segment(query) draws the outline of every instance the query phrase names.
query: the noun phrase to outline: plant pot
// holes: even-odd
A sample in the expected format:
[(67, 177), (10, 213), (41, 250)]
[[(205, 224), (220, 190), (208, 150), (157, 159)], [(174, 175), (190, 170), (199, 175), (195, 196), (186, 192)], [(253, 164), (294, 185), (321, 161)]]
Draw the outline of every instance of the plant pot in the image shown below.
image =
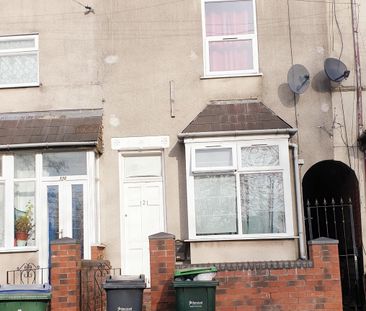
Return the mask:
[(28, 233), (24, 232), (16, 232), (15, 235), (16, 242), (16, 246), (26, 246), (28, 238)]

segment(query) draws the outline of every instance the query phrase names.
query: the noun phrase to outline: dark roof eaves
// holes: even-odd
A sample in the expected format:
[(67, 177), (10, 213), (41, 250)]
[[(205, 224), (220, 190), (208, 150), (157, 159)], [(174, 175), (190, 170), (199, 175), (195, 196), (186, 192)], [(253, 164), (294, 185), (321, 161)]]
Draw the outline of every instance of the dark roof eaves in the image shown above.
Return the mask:
[(278, 129), (273, 129), (251, 130), (247, 130), (225, 131), (202, 132), (191, 132), (185, 133), (185, 132), (178, 134), (178, 140), (182, 141), (187, 138), (202, 138), (217, 137), (238, 136), (242, 136), (265, 135), (275, 135), (288, 134), (291, 138), (297, 132), (297, 128), (280, 128)]

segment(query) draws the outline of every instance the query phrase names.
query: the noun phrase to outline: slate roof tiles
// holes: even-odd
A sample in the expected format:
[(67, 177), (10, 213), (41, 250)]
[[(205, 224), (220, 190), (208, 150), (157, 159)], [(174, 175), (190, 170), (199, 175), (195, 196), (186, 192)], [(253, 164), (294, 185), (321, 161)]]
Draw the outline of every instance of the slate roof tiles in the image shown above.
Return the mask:
[(213, 101), (201, 112), (195, 118), (183, 131), (183, 133), (217, 132), (224, 131), (235, 131), (281, 129), (291, 129), (292, 127), (262, 103), (257, 101), (238, 101)]
[(3, 150), (6, 145), (10, 149), (19, 144), (37, 144), (58, 143), (62, 146), (62, 143), (94, 143), (97, 147), (101, 148), (102, 128), (102, 109), (80, 109), (76, 110), (61, 110), (30, 112), (6, 113), (0, 113), (0, 144)]

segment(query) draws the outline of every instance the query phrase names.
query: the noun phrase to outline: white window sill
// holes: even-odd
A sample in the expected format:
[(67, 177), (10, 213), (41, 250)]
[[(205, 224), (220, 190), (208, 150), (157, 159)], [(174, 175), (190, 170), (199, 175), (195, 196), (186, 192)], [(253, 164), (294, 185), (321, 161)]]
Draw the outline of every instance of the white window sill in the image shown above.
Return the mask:
[(38, 247), (16, 247), (12, 248), (0, 248), (0, 253), (19, 253), (32, 252), (36, 252), (38, 251)]
[(250, 241), (271, 240), (290, 240), (299, 239), (299, 237), (297, 236), (266, 236), (262, 237), (206, 237), (208, 238), (201, 237), (190, 239), (184, 240), (184, 242), (193, 242), (191, 243), (198, 242), (210, 242), (231, 241)]
[(41, 86), (41, 83), (29, 83), (25, 84), (21, 84), (5, 85), (0, 85), (0, 89), (9, 89), (26, 88), (37, 88)]
[(252, 74), (248, 74), (230, 75), (219, 75), (205, 76), (201, 76), (200, 79), (202, 80), (211, 79), (215, 79), (232, 78), (249, 77), (259, 77), (263, 76), (263, 73), (254, 73)]

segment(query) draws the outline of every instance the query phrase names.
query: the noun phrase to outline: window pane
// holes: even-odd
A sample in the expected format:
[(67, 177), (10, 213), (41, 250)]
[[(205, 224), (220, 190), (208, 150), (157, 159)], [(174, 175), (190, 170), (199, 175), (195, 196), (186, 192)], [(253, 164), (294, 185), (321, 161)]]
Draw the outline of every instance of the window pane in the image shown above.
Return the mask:
[(245, 147), (241, 148), (241, 158), (243, 167), (262, 166), (279, 166), (279, 147), (276, 145), (269, 146), (260, 145), (256, 146)]
[(4, 247), (5, 221), (5, 213), (4, 208), (5, 210), (4, 201), (4, 184), (2, 183), (0, 183), (0, 247)]
[(83, 211), (84, 204), (83, 199), (83, 185), (81, 184), (74, 184), (76, 185), (72, 185), (72, 238), (77, 240), (80, 242), (81, 248), (81, 254), (83, 254), (83, 240), (84, 236), (83, 223), (84, 225), (83, 216), (84, 218)]
[(253, 0), (242, 0), (240, 1), (207, 2), (205, 5), (206, 36), (220, 36), (229, 35), (250, 34), (254, 33), (253, 4)]
[(24, 246), (35, 245), (34, 223), (35, 207), (35, 182), (14, 182), (14, 206), (15, 232), (16, 246)]
[(283, 180), (282, 173), (259, 173), (257, 174), (241, 174), (240, 177), (241, 201), (242, 211), (242, 219), (243, 233), (285, 233), (285, 212), (284, 199)]
[(0, 40), (0, 50), (20, 49), (27, 48), (27, 49), (31, 48), (35, 48), (35, 39), (30, 37), (31, 38), (12, 40)]
[(49, 241), (52, 241), (58, 239), (60, 230), (59, 225), (59, 188), (58, 184), (53, 186), (47, 186), (47, 199), (48, 219)]
[(43, 176), (59, 176), (82, 175), (87, 175), (86, 160), (86, 152), (63, 152), (61, 153), (47, 153), (43, 154)]
[(6, 55), (0, 56), (0, 84), (3, 85), (10, 84), (33, 83), (38, 83), (38, 54), (24, 54), (22, 55)]
[(196, 234), (199, 235), (222, 234), (237, 234), (237, 217), (236, 198), (235, 175), (210, 175), (208, 176), (195, 176), (194, 181), (195, 207), (196, 221)]
[(237, 40), (233, 41), (213, 41), (209, 42), (210, 71), (230, 71), (245, 70), (249, 70), (253, 69), (253, 48), (251, 40)]
[(14, 174), (15, 178), (34, 178), (35, 176), (35, 155), (33, 154), (16, 154), (14, 157), (14, 166), (15, 166), (14, 170)]
[(223, 148), (219, 149), (205, 149), (195, 150), (196, 160), (196, 167), (223, 167), (232, 166), (232, 148)]
[(152, 156), (130, 157), (124, 157), (124, 177), (157, 177), (162, 176), (161, 156), (157, 155), (158, 156)]

